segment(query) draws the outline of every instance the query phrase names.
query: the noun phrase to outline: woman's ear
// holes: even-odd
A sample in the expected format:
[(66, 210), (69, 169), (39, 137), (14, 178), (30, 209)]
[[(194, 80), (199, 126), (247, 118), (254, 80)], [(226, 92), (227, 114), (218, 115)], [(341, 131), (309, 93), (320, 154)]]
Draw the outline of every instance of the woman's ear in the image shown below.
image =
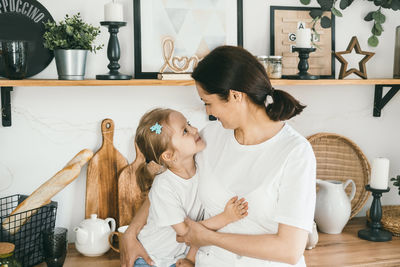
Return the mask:
[(230, 99), (232, 99), (232, 100), (237, 102), (241, 102), (243, 98), (243, 94), (242, 92), (231, 89), (230, 90)]

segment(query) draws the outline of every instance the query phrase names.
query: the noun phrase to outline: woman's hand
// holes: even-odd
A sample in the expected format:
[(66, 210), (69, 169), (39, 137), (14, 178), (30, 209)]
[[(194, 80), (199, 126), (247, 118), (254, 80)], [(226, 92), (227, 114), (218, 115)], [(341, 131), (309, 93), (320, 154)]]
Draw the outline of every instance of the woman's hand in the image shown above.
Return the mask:
[(134, 266), (135, 260), (140, 257), (144, 259), (149, 265), (155, 265), (151, 259), (142, 245), (138, 240), (136, 236), (137, 236), (137, 230), (132, 227), (128, 227), (128, 228), (125, 232), (120, 239), (120, 255), (121, 267), (130, 267)]
[(192, 220), (188, 218), (185, 219), (185, 224), (187, 225), (188, 229), (187, 233), (185, 235), (181, 236), (177, 236), (177, 242), (183, 243), (184, 242), (189, 246), (193, 246), (198, 247), (210, 245), (208, 239), (214, 232), (208, 229), (201, 224)]

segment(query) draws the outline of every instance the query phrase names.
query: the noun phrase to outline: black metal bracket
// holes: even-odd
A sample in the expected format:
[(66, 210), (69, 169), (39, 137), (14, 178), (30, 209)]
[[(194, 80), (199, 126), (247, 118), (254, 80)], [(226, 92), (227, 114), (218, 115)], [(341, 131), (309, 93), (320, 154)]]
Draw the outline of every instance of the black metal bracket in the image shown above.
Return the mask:
[[(399, 84), (395, 85), (377, 85), (379, 84), (375, 85), (375, 94), (374, 99), (373, 116), (376, 117), (380, 117), (381, 115), (381, 111), (384, 107), (393, 97), (400, 89), (400, 85)], [(383, 92), (383, 88), (385, 87), (391, 87), (391, 88), (382, 98)]]
[(2, 126), (5, 127), (10, 127), (11, 125), (11, 98), (10, 93), (13, 89), (13, 87), (1, 87), (1, 108)]

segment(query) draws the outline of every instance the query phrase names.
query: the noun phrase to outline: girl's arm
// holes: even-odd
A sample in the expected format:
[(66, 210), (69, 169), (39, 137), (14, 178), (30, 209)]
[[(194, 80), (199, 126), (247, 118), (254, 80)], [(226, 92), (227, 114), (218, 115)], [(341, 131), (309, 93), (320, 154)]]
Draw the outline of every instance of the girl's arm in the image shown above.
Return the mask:
[(235, 196), (228, 201), (223, 212), (206, 220), (199, 222), (206, 227), (211, 230), (218, 230), (222, 228), (228, 224), (243, 218), (247, 216), (248, 203), (246, 202), (244, 198), (239, 199)]
[(142, 245), (138, 240), (137, 237), (140, 231), (146, 223), (149, 211), (150, 203), (149, 199), (147, 197), (143, 204), (134, 217), (128, 228), (125, 232), (120, 239), (120, 255), (121, 267), (129, 267), (133, 266), (136, 259), (141, 257), (150, 265), (154, 265), (154, 264)]
[(187, 219), (185, 222), (188, 226), (188, 232), (183, 236), (176, 238), (180, 242), (186, 242), (187, 244), (199, 247), (212, 245), (220, 247), (242, 256), (252, 257), (264, 260), (283, 262), (290, 264), (296, 264), (302, 255), (303, 255), (308, 235), (307, 231), (299, 228), (279, 223), (278, 234), (249, 235), (235, 234), (214, 232), (208, 229), (199, 223)]

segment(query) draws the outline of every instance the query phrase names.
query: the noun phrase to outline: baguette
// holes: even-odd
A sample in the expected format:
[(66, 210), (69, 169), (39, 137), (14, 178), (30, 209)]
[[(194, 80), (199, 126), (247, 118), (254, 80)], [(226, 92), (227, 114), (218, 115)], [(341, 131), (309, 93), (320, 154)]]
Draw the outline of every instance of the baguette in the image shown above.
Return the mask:
[[(79, 176), (82, 166), (92, 158), (93, 152), (87, 149), (84, 149), (75, 156), (72, 160), (68, 162), (66, 166), (38, 188), (27, 198), (16, 207), (9, 216), (3, 221), (2, 226), (12, 234), (16, 233), (25, 222), (34, 214), (31, 212), (25, 212), (33, 209), (38, 208), (49, 203), (54, 195), (55, 195)], [(16, 214), (21, 213), (23, 214)]]

